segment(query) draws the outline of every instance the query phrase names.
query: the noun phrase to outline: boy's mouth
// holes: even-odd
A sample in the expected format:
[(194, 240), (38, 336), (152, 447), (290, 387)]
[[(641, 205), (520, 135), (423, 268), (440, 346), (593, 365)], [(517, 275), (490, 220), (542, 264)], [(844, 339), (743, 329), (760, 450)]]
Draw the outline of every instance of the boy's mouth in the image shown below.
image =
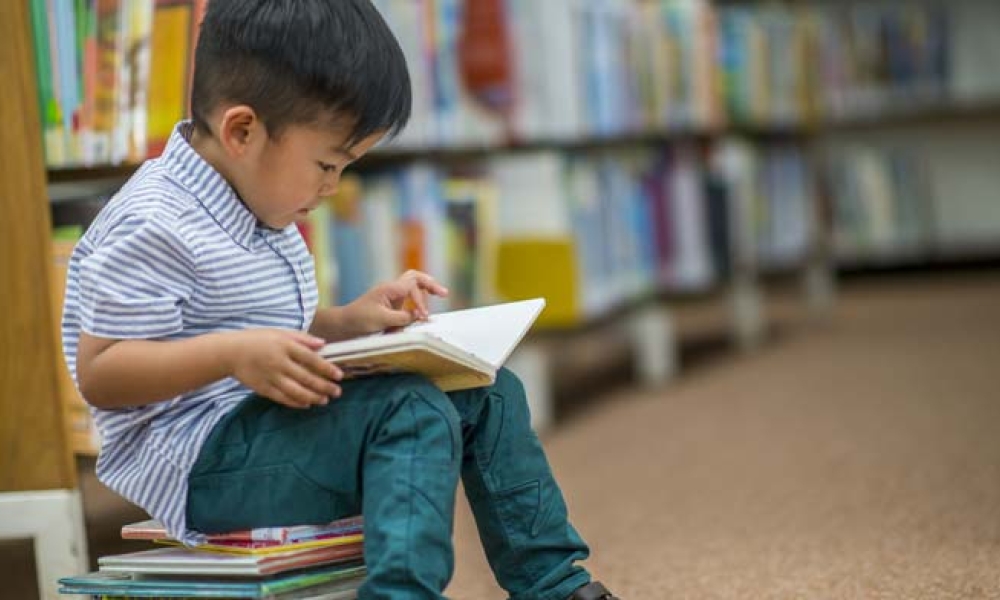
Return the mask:
[(316, 209), (322, 204), (322, 200), (318, 200), (312, 204), (303, 208), (298, 211), (299, 214), (308, 214)]

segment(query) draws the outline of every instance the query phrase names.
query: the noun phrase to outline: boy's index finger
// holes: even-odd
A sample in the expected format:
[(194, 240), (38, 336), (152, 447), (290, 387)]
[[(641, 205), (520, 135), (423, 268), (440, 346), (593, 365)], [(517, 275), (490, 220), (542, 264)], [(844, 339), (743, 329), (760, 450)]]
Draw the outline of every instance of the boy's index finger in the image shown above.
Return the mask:
[(439, 296), (448, 296), (448, 290), (444, 286), (437, 282), (434, 278), (427, 274), (418, 272), (417, 277), (417, 282), (419, 287), (432, 293)]
[(343, 376), (342, 370), (333, 363), (325, 359), (317, 351), (311, 351), (304, 347), (299, 347), (293, 354), (293, 359), (298, 363), (310, 370), (327, 378), (333, 380), (340, 380)]

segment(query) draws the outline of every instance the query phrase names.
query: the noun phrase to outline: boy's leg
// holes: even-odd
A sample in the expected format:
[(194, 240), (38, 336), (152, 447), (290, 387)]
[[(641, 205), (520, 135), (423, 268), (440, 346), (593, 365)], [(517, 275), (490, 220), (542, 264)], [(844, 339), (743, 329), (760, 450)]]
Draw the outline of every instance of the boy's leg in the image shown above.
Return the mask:
[(321, 523), (360, 513), (365, 515), (365, 553), (369, 576), (359, 592), (359, 599), (439, 598), (453, 572), (452, 531), (454, 500), (461, 459), (461, 442), (458, 416), (451, 400), (426, 380), (407, 375), (345, 382), (343, 396), (325, 406), (296, 411), (258, 397), (251, 397), (216, 427), (202, 451), (189, 479), (188, 517), (191, 528), (213, 532), (268, 526)]
[(567, 509), (560, 490), (553, 477), (541, 446), (531, 427), (527, 403), (521, 382), (508, 370), (502, 368), (493, 387), (449, 393), (461, 417), (465, 446), (462, 464), (462, 480), (474, 514), (487, 557), (498, 581), (514, 600), (563, 600), (590, 581), (590, 574), (574, 563), (589, 556), (589, 549), (567, 519)]

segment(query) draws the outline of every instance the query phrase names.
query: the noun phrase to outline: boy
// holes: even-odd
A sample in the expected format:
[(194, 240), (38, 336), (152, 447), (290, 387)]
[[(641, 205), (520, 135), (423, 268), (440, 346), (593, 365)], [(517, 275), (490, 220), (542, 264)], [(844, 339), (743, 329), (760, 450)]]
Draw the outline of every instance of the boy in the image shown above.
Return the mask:
[(490, 563), (501, 585), (517, 599), (612, 599), (611, 595), (574, 562), (587, 557), (588, 549), (568, 521), (566, 507), (530, 425), (522, 386), (510, 372), (501, 371), (495, 386), (446, 395), (418, 376), (395, 376), (340, 383), (343, 373), (316, 353), (325, 342), (383, 330), (427, 317), (426, 296), (448, 293), (428, 275), (414, 271), (377, 287), (346, 307), (318, 309), (312, 261), (293, 223), (334, 191), (343, 169), (406, 124), (411, 107), (409, 80), (400, 48), (369, 0), (212, 0), (197, 45), (191, 121), (179, 124), (161, 158), (145, 163), (102, 212), (76, 248), (70, 264), (62, 337), (67, 361), (104, 437), (97, 472), (104, 483), (166, 524), (170, 534), (193, 546), (208, 533), (265, 526), (320, 523), (359, 513), (365, 517), (365, 554), (369, 572), (358, 598), (439, 598), (451, 575), (453, 503), (459, 475), (463, 479)]

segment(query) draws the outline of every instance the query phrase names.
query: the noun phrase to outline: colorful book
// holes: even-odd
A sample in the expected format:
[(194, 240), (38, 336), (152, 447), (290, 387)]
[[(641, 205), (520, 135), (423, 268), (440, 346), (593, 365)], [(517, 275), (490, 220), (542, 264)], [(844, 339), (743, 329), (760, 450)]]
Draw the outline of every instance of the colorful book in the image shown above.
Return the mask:
[(273, 575), (310, 567), (348, 563), (361, 560), (361, 545), (323, 547), (261, 555), (238, 555), (227, 553), (208, 552), (182, 547), (167, 547), (125, 554), (102, 557), (97, 561), (102, 572), (193, 576), (200, 575), (256, 576)]
[[(194, 548), (200, 551), (242, 555), (259, 556), (272, 555), (320, 548), (341, 547), (346, 550), (352, 550), (361, 555), (362, 551), (363, 535), (351, 535), (326, 539), (286, 544), (278, 542), (228, 541), (204, 544)], [(182, 546), (179, 541), (168, 539), (153, 540), (161, 544), (172, 546)]]
[(148, 140), (148, 157), (155, 157), (161, 154), (176, 123), (184, 117), (187, 107), (189, 71), (193, 49), (192, 33), (195, 18), (193, 0), (156, 0), (153, 16), (151, 72), (156, 75), (149, 79), (147, 132)]
[(492, 384), (498, 371), (545, 307), (545, 299), (537, 298), (530, 300), (435, 314), (426, 321), (416, 323), (394, 333), (378, 334), (329, 344), (320, 350), (321, 356), (336, 363), (348, 378), (405, 372), (422, 374), (444, 391), (481, 387)]
[[(305, 542), (341, 537), (358, 536), (362, 533), (363, 517), (358, 516), (343, 519), (322, 525), (308, 525), (259, 528), (248, 530), (208, 535), (209, 543), (232, 542), (254, 542), (286, 544)], [(147, 540), (160, 540), (169, 538), (162, 523), (156, 520), (148, 520), (123, 526), (121, 532), (122, 539)]]
[(313, 597), (344, 592), (353, 592), (360, 585), (366, 572), (365, 566), (357, 562), (331, 567), (325, 567), (257, 580), (243, 580), (227, 578), (172, 578), (139, 576), (101, 571), (79, 576), (60, 579), (60, 593), (67, 594), (136, 598), (160, 597), (165, 598), (233, 598), (278, 599)]

